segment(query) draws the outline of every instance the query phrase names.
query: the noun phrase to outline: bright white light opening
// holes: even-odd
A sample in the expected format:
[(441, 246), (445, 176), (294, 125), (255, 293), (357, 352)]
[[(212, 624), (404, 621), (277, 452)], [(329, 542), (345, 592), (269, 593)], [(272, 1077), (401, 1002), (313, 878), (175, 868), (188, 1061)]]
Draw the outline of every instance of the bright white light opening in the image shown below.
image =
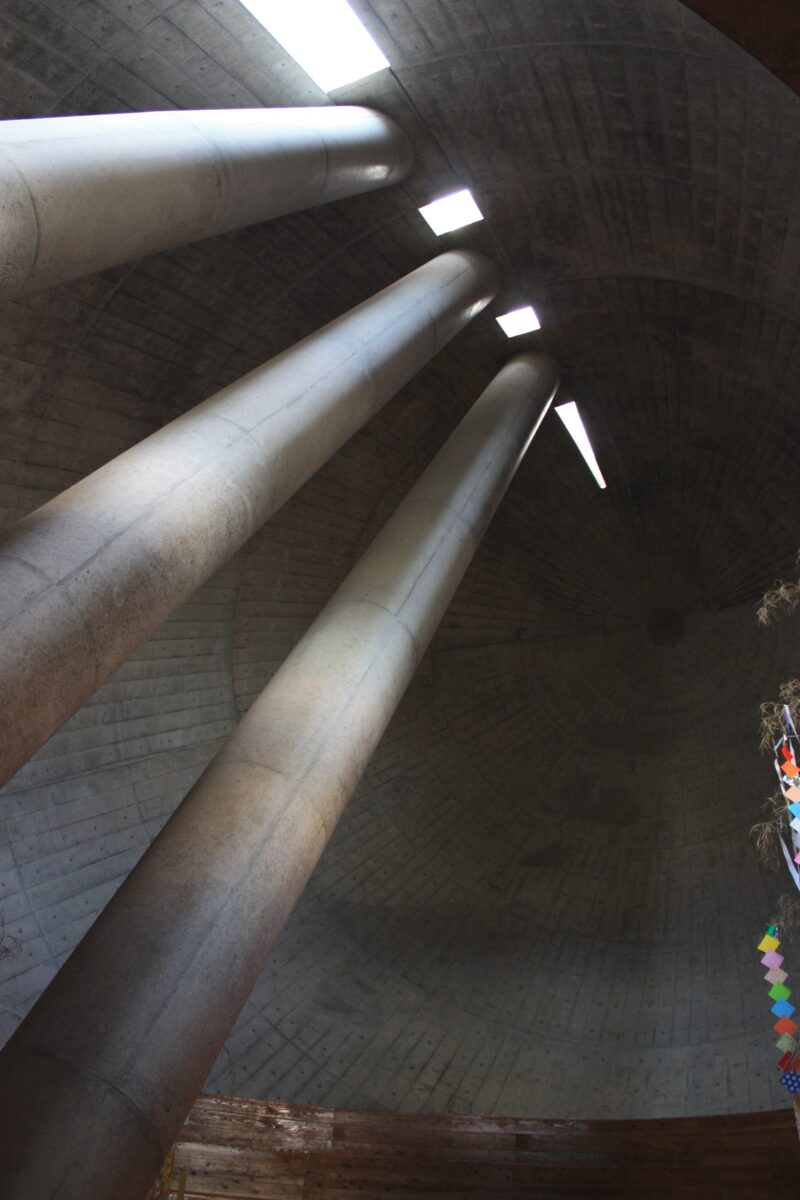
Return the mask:
[(517, 336), (540, 329), (540, 323), (534, 309), (529, 305), (509, 312), (496, 318), (498, 323), (509, 338)]
[(556, 406), (555, 410), (561, 419), (576, 444), (599, 486), (603, 489), (607, 486), (598, 464), (593, 450), (575, 402), (569, 402), (563, 405)]
[(420, 213), (435, 233), (440, 235), (481, 220), (483, 217), (468, 188), (443, 197), (419, 209)]
[(243, 4), (308, 74), (322, 90), (329, 92), (389, 66), (387, 60), (345, 0), (242, 0)]

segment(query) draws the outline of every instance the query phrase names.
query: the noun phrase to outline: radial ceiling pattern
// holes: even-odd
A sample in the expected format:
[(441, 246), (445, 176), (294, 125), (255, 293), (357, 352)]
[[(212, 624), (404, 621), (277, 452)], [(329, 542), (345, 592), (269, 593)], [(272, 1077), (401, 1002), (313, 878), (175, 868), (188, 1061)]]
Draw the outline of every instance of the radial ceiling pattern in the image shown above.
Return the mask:
[[(392, 63), (392, 70), (336, 94), (337, 102), (368, 102), (397, 117), (415, 141), (418, 167), (404, 185), (144, 260), (2, 308), (2, 503), (10, 523), (163, 423), (448, 245), (476, 245), (498, 260), (504, 283), (494, 311), (533, 302), (544, 328), (514, 344), (555, 353), (587, 420), (609, 487), (600, 493), (558, 422), (546, 422), (213, 1074), (212, 1085), (236, 1093), (340, 1105), (553, 1116), (643, 1116), (753, 1109), (781, 1105), (753, 940), (778, 885), (760, 875), (747, 835), (771, 779), (756, 751), (757, 704), (797, 671), (791, 622), (765, 633), (753, 621), (758, 593), (792, 564), (796, 543), (800, 293), (800, 98), (676, 0), (357, 0), (355, 6)], [(2, 1034), (10, 1032), (438, 446), (513, 348), (484, 313), (286, 506), (6, 788), (1, 908), (14, 951), (2, 959)], [(31, 1), (0, 14), (7, 56), (0, 87), (6, 117), (166, 108), (328, 103), (235, 0)], [(472, 187), (487, 220), (437, 241), (415, 208), (455, 185)]]

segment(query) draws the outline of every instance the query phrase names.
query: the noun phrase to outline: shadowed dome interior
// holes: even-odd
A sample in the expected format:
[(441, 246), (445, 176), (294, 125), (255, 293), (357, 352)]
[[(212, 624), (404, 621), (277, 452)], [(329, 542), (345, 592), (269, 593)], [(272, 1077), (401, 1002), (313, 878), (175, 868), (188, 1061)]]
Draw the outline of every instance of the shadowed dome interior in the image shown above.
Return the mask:
[[(609, 488), (601, 493), (557, 419), (545, 421), (420, 668), (213, 1073), (210, 1086), (239, 1094), (352, 1107), (582, 1117), (700, 1114), (781, 1106), (762, 980), (753, 948), (781, 881), (762, 876), (747, 834), (771, 785), (771, 765), (757, 754), (757, 705), (796, 671), (792, 622), (760, 631), (753, 615), (761, 591), (792, 566), (796, 543), (797, 385), (800, 378), (800, 99), (676, 0), (434, 0), (353, 2), (393, 69), (335, 94), (337, 102), (367, 103), (396, 117), (416, 143), (417, 167), (405, 184), (183, 248), (4, 305), (0, 317), (2, 499), (8, 524), (197, 402), (448, 246), (475, 245), (500, 265), (501, 295), (265, 526), (5, 788), (0, 907), (16, 950), (0, 962), (2, 1036), (8, 1035), (464, 412), (515, 349), (543, 349), (563, 363), (566, 392), (579, 402)], [(167, 108), (308, 104), (328, 101), (235, 0), (135, 4), (43, 0), (0, 13), (9, 56), (2, 85), (4, 117)], [(415, 208), (460, 185), (472, 187), (486, 222), (436, 240)], [(507, 343), (492, 316), (530, 302), (543, 329)]]

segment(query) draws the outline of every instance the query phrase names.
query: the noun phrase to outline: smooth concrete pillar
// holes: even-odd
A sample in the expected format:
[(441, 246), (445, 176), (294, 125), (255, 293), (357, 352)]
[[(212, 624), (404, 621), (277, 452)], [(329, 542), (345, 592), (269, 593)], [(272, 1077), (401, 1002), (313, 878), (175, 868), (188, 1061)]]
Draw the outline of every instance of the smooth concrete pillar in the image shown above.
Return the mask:
[(413, 154), (407, 137), (391, 119), (364, 107), (331, 106), (317, 108), (172, 111), (0, 121), (0, 188), (3, 198), (0, 237), (0, 298), (40, 289), (171, 247), (396, 182), (408, 174)]
[(172, 613), (359, 428), (494, 296), (497, 271), (487, 259), (472, 251), (442, 254), (152, 435), (18, 523), (0, 541), (0, 785), (7, 780)]
[(0, 1177), (4, 1200), (141, 1200), (222, 1046), (388, 722), (555, 392), (559, 375), (553, 360), (531, 355), (513, 359), (485, 391), (247, 714), (0, 1055), (0, 1132), (5, 1141)]

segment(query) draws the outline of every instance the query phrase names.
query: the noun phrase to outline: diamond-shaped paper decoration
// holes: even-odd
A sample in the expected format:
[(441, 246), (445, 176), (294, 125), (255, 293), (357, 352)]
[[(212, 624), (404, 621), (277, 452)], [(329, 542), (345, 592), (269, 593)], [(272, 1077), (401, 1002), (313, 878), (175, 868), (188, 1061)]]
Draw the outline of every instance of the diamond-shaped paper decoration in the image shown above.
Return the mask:
[(795, 1043), (794, 1039), (789, 1034), (783, 1033), (777, 1040), (775, 1044), (778, 1049), (782, 1051), (791, 1051), (794, 1049)]
[(774, 951), (768, 951), (761, 959), (762, 964), (768, 967), (781, 967), (784, 961), (783, 956)]
[(800, 817), (800, 803), (796, 802), (792, 802), (789, 806), (790, 811), (794, 817)]
[(776, 1032), (780, 1034), (793, 1034), (797, 1032), (798, 1026), (790, 1017), (780, 1017), (773, 1027)]
[(800, 1092), (800, 1073), (793, 1071), (787, 1071), (781, 1078), (779, 1082), (793, 1094)]
[(791, 1017), (796, 1010), (794, 1005), (792, 1005), (789, 1001), (781, 999), (777, 1001), (772, 1007), (773, 1014), (779, 1017)]
[(800, 1070), (800, 1057), (790, 1049), (784, 1053), (778, 1064), (779, 1068), (783, 1070)]
[(760, 951), (764, 952), (777, 951), (780, 943), (777, 939), (769, 934), (765, 934), (757, 948)]
[(780, 983), (785, 982), (789, 975), (779, 967), (772, 968), (765, 974), (764, 979), (771, 984)]
[(788, 999), (792, 992), (784, 983), (775, 983), (770, 989), (768, 993), (769, 997), (774, 1000)]

